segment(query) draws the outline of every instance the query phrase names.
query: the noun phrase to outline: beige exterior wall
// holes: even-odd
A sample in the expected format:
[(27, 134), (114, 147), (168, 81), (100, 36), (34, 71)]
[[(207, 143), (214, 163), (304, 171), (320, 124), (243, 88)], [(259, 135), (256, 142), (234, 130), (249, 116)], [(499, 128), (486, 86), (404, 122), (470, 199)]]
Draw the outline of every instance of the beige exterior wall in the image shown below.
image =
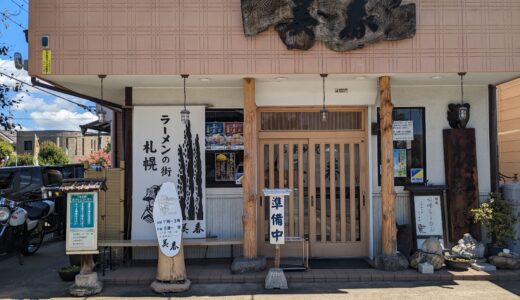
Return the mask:
[(240, 1), (232, 0), (210, 0), (147, 1), (127, 0), (108, 1), (94, 0), (41, 0), (30, 2), (29, 38), (30, 50), (30, 75), (40, 75), (42, 61), (40, 39), (43, 34), (49, 35), (52, 54), (52, 75), (118, 74), (153, 75), (188, 73), (193, 74), (248, 74), (387, 73), (446, 73), (464, 70), (470, 72), (507, 72), (520, 70), (520, 0), (415, 0), (417, 7), (417, 34), (415, 38), (396, 42), (384, 42), (351, 52), (339, 53), (326, 49), (320, 42), (309, 51), (288, 51), (272, 29), (252, 38), (246, 38), (243, 34)]
[[(83, 136), (81, 132), (69, 131), (54, 131), (51, 130), (47, 131), (21, 131), (17, 132), (17, 153), (28, 153), (32, 154), (33, 152), (35, 141), (35, 135), (38, 136), (40, 145), (45, 141), (51, 141), (57, 144), (61, 148), (65, 150), (71, 163), (77, 162), (85, 156), (97, 151), (98, 137), (96, 136)], [(110, 136), (105, 136), (102, 136), (101, 148), (103, 148), (110, 143)], [(31, 141), (32, 149), (28, 151), (25, 147), (25, 141)]]
[(499, 172), (507, 176), (513, 176), (515, 173), (520, 175), (520, 79), (518, 79), (501, 85), (500, 84), (497, 88), (498, 129), (499, 149)]

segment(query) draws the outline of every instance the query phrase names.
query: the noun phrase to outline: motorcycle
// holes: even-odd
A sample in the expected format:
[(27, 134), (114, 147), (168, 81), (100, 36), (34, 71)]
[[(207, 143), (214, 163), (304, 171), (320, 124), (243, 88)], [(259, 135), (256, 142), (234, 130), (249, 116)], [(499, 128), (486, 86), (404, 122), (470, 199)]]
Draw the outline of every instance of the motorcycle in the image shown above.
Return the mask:
[(44, 235), (48, 229), (53, 227), (55, 204), (51, 199), (16, 202), (2, 197), (0, 197), (0, 253), (4, 253), (14, 251), (18, 251), (19, 263), (23, 266), (23, 256), (30, 256), (37, 252), (43, 242)]

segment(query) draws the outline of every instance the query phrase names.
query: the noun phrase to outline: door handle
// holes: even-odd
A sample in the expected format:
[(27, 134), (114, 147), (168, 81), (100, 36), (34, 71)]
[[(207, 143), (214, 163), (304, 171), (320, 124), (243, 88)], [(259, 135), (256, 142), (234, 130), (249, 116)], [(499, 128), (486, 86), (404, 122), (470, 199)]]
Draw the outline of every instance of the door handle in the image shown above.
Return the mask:
[(364, 208), (366, 205), (366, 199), (365, 198), (366, 194), (364, 190), (362, 193), (362, 203)]
[(311, 206), (314, 207), (314, 196), (311, 196)]
[(259, 199), (260, 201), (259, 200), (260, 204), (261, 208), (263, 205), (263, 196), (258, 197), (261, 199)]

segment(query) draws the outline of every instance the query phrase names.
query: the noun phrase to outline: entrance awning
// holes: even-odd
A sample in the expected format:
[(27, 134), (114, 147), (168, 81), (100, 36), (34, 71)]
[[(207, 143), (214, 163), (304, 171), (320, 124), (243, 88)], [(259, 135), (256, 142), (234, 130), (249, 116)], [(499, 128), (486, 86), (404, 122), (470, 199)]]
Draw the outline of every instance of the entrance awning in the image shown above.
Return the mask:
[(107, 133), (110, 134), (111, 130), (110, 122), (107, 121), (101, 122), (97, 120), (83, 125), (80, 125), (81, 131), (83, 135), (87, 135), (86, 134), (89, 129)]

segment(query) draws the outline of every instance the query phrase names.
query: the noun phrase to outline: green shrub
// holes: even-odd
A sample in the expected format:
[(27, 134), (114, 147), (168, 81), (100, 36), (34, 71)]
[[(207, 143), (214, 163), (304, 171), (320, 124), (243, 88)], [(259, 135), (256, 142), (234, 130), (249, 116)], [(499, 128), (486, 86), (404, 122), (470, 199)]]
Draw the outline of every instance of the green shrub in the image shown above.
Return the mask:
[(46, 141), (41, 144), (38, 157), (40, 165), (56, 165), (67, 164), (69, 161), (68, 157), (63, 149), (61, 148), (55, 143), (51, 141)]
[(471, 212), (473, 215), (475, 223), (479, 223), (486, 228), (493, 244), (500, 246), (505, 246), (508, 241), (514, 241), (516, 232), (513, 225), (519, 220), (513, 213), (512, 207), (507, 201), (502, 198), (500, 193), (490, 193), (490, 198), (482, 203), (477, 209), (472, 209)]

